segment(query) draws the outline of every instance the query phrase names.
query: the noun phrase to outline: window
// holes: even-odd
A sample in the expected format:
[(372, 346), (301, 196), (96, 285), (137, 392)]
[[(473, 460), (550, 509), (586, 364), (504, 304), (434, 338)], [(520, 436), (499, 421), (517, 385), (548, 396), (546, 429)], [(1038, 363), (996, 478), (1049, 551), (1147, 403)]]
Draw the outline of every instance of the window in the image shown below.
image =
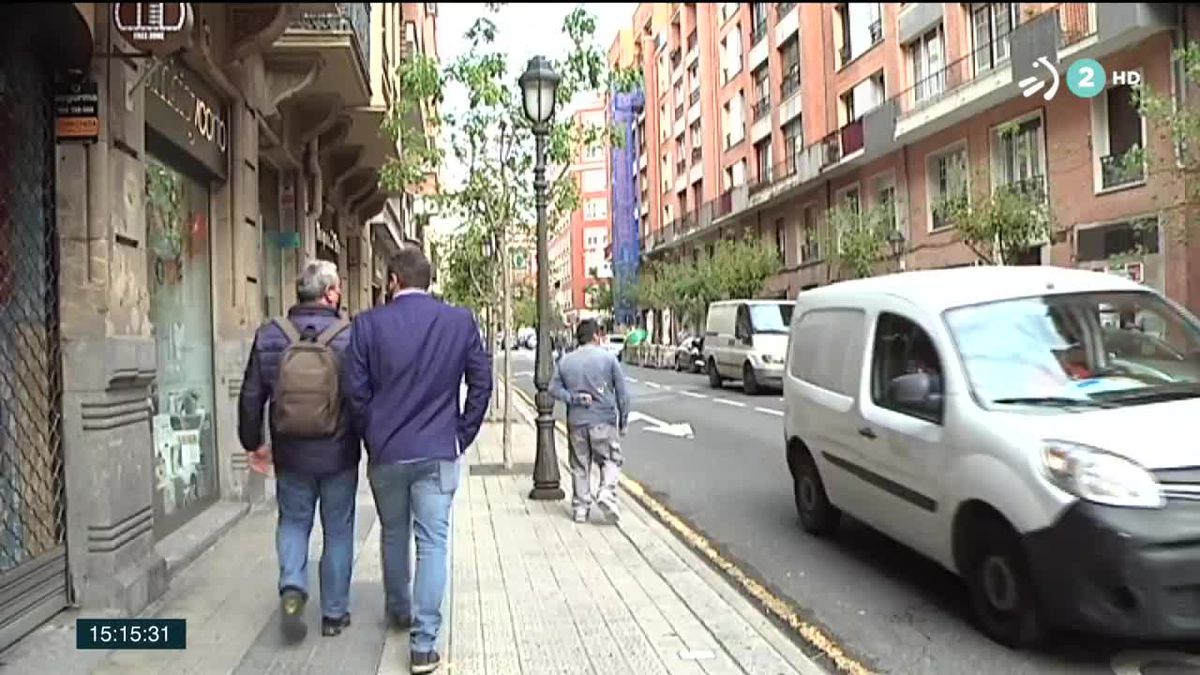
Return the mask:
[(886, 224), (889, 230), (897, 229), (897, 208), (896, 191), (894, 179), (890, 176), (878, 179), (875, 183), (875, 200), (876, 206), (885, 212)]
[(600, 220), (607, 217), (607, 200), (603, 199), (591, 199), (586, 202), (584, 211), (585, 220)]
[(782, 67), (781, 98), (785, 100), (800, 90), (800, 61), (798, 36), (792, 36), (780, 49)]
[(974, 51), (975, 70), (977, 74), (990, 70), (1004, 63), (1009, 57), (1009, 40), (1012, 32), (1017, 23), (1017, 3), (987, 3), (970, 5), (971, 21)]
[(993, 164), (993, 186), (1003, 185), (1030, 195), (1044, 197), (1044, 144), (1041, 116), (1037, 115), (1014, 124), (1003, 125), (993, 130), (992, 140)]
[(804, 206), (802, 218), (802, 230), (803, 242), (801, 248), (801, 263), (815, 262), (821, 259), (818, 216), (816, 207), (812, 205)]
[(740, 24), (737, 24), (724, 41), (724, 47), (722, 61), (722, 85), (741, 72), (744, 54), (742, 49)]
[(1104, 261), (1116, 256), (1134, 256), (1158, 254), (1160, 250), (1158, 225), (1154, 219), (1136, 220), (1091, 227), (1079, 228), (1076, 235), (1076, 259), (1080, 262), (1095, 262)]
[(771, 139), (768, 137), (754, 146), (758, 180), (763, 183), (772, 181), (772, 176)]
[(768, 3), (757, 2), (751, 4), (751, 14), (752, 28), (751, 45), (756, 45), (765, 37), (767, 30), (767, 17), (769, 10)]
[(913, 84), (914, 99), (917, 104), (931, 99), (941, 94), (945, 87), (944, 54), (944, 37), (942, 25), (938, 26), (910, 44), (908, 48)]
[(943, 407), (942, 396), (942, 372), (941, 361), (933, 342), (927, 333), (913, 321), (895, 314), (882, 312), (877, 321), (871, 368), (871, 390), (873, 402), (878, 406), (937, 424), (941, 424)]
[(813, 386), (850, 397), (856, 397), (862, 370), (862, 357), (865, 338), (865, 313), (860, 310), (843, 309), (809, 311), (802, 316), (795, 328), (794, 338), (790, 341), (791, 349), (789, 368), (791, 375)]
[(966, 199), (968, 191), (968, 159), (966, 145), (962, 144), (957, 148), (930, 156), (928, 160), (928, 199), (931, 216), (931, 231), (941, 230), (949, 226), (944, 209), (941, 205), (945, 200), (956, 199)]
[(789, 171), (793, 173), (798, 169), (799, 158), (803, 148), (803, 127), (801, 118), (796, 118), (785, 124), (783, 128), (784, 145), (785, 153), (785, 160), (788, 164)]
[(1126, 84), (1112, 87), (1093, 99), (1093, 122), (1096, 154), (1099, 172), (1098, 189), (1103, 190), (1144, 182), (1145, 170), (1142, 165), (1131, 166), (1130, 151), (1142, 148), (1144, 144), (1144, 121), (1136, 105), (1131, 87)]
[(768, 76), (768, 68), (764, 66), (755, 70), (752, 75), (753, 83), (753, 90), (755, 93), (756, 101), (753, 107), (752, 116), (753, 120), (757, 121), (769, 114), (771, 106), (770, 97), (770, 84)]
[(588, 193), (605, 191), (607, 187), (607, 179), (605, 171), (601, 169), (595, 169), (584, 172), (582, 191)]

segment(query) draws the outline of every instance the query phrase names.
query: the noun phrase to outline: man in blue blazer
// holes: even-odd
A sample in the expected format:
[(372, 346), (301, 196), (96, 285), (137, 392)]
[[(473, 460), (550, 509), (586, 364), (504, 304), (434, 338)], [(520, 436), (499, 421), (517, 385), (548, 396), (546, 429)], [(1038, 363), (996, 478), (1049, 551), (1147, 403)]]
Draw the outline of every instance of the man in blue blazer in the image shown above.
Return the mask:
[[(369, 457), (368, 475), (380, 519), (387, 610), (395, 626), (410, 629), (412, 673), (432, 673), (440, 664), (437, 647), (448, 568), (447, 549), (450, 509), (462, 469), (459, 459), (479, 433), (492, 391), (492, 363), (480, 339), (479, 327), (470, 311), (448, 305), (428, 295), (432, 266), (419, 246), (406, 245), (388, 264), (390, 302), (358, 315), (354, 323), (346, 367), (346, 387), (353, 418), (366, 444)], [(415, 580), (410, 573), (410, 544), (415, 524), (417, 552)], [(467, 390), (465, 405), (460, 409), (460, 391), (465, 376)]]

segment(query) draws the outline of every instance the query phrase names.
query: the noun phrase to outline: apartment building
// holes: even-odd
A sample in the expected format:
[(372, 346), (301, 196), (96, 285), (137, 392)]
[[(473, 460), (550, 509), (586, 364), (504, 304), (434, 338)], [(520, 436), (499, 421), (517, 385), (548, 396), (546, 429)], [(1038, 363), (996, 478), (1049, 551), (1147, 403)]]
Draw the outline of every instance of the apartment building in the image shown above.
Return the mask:
[[(575, 178), (580, 199), (580, 207), (565, 217), (562, 230), (550, 245), (553, 263), (569, 267), (569, 274), (562, 272), (555, 278), (562, 283), (563, 302), (562, 306), (568, 322), (597, 317), (598, 313), (591, 305), (588, 289), (595, 284), (609, 283), (613, 275), (611, 263), (606, 259), (605, 250), (611, 238), (610, 187), (609, 157), (604, 146), (578, 149), (569, 171)], [(602, 128), (608, 123), (605, 102), (597, 100), (584, 104), (573, 113), (573, 122), (586, 128), (593, 127)]]
[[(1063, 83), (1055, 98), (1023, 97), (1018, 81), (1045, 73), (1032, 64), (1043, 56), (1062, 73), (1079, 58), (1096, 59), (1108, 72), (1136, 70), (1153, 90), (1181, 95), (1171, 52), (1197, 31), (1196, 9), (1169, 3), (796, 3), (641, 4), (633, 17), (645, 78), (646, 149), (638, 179), (644, 217), (643, 252), (649, 259), (697, 257), (718, 238), (757, 234), (776, 244), (785, 263), (764, 294), (782, 297), (838, 279), (841, 272), (827, 262), (824, 215), (835, 204), (890, 208), (903, 243), (896, 260), (881, 260), (879, 270), (933, 268), (974, 264), (978, 259), (939, 215), (938, 201), (978, 187), (973, 181), (1019, 186), (1049, 200), (1060, 236), (1026, 253), (1015, 263), (1079, 266), (1132, 276), (1193, 307), (1200, 306), (1200, 283), (1189, 281), (1189, 269), (1200, 253), (1194, 244), (1181, 242), (1159, 221), (1164, 207), (1181, 199), (1180, 183), (1127, 170), (1115, 159), (1133, 146), (1170, 154), (1170, 143), (1147, 127), (1133, 104), (1129, 86), (1112, 82), (1094, 99), (1078, 98)], [(702, 145), (682, 147), (698, 127)], [(692, 119), (692, 90), (699, 101), (699, 120)], [(692, 89), (693, 65), (699, 71), (699, 90)]]

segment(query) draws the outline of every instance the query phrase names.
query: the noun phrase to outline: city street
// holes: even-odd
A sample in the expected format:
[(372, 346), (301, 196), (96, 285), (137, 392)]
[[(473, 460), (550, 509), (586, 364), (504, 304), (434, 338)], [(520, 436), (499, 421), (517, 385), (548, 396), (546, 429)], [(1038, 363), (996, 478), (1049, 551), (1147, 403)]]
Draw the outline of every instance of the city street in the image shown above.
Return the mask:
[[(836, 540), (824, 541), (805, 534), (798, 525), (783, 447), (783, 398), (779, 393), (747, 398), (737, 389), (711, 390), (704, 376), (626, 366), (636, 414), (625, 443), (627, 473), (749, 573), (837, 639), (843, 649), (876, 671), (892, 673), (996, 674), (1196, 672), (1196, 666), (1165, 666), (1158, 658), (1134, 657), (1145, 669), (1120, 667), (1125, 650), (1181, 651), (1179, 645), (1116, 645), (1112, 641), (1079, 636), (1058, 637), (1050, 651), (1020, 653), (1000, 647), (977, 632), (967, 620), (965, 595), (956, 577), (889, 539), (847, 518)], [(512, 367), (515, 382), (524, 392), (533, 393), (533, 352), (519, 351)]]

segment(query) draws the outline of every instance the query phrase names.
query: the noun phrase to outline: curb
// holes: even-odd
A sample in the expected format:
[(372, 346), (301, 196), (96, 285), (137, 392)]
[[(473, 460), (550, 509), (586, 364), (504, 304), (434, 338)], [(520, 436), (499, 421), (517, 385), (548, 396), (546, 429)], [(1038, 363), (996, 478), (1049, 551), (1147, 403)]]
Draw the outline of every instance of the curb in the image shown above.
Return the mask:
[[(802, 619), (798, 611), (787, 601), (775, 595), (762, 584), (721, 553), (703, 536), (651, 495), (639, 482), (622, 473), (619, 483), (627, 495), (678, 538), (690, 550), (712, 565), (720, 575), (753, 601), (773, 619), (788, 629), (807, 646), (835, 665), (838, 671), (852, 675), (875, 675), (875, 671), (846, 653), (823, 629)], [(525, 404), (536, 410), (533, 398), (514, 384), (512, 389)], [(555, 430), (565, 439), (567, 435), (566, 423), (555, 419)], [(559, 463), (563, 468), (568, 465), (560, 459)]]

